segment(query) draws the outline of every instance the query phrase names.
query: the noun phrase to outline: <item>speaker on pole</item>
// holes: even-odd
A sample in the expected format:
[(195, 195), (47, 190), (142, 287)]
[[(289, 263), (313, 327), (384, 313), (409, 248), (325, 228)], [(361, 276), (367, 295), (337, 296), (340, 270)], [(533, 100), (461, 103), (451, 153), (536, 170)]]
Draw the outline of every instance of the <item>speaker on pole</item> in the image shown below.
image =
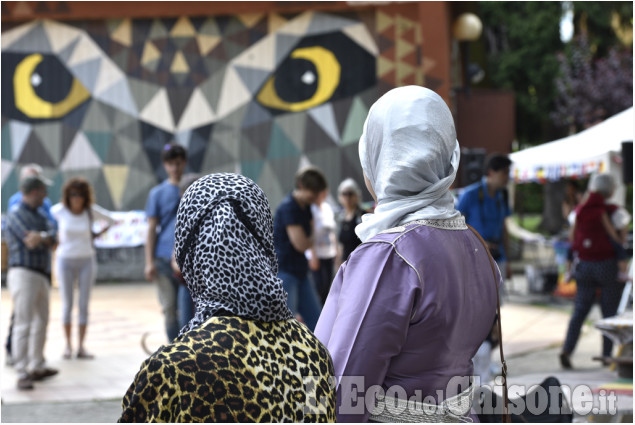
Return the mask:
[(623, 180), (624, 184), (631, 184), (633, 181), (633, 141), (623, 141), (622, 144), (622, 162)]
[(480, 180), (483, 175), (484, 162), (487, 154), (486, 150), (482, 148), (463, 148), (461, 151), (461, 159), (459, 168), (461, 180), (460, 183), (462, 187), (467, 186)]

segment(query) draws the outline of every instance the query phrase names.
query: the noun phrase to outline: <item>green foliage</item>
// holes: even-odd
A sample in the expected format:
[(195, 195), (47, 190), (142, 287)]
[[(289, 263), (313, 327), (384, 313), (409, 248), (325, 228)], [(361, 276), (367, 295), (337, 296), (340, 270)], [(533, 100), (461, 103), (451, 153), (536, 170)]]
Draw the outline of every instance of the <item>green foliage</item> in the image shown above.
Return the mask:
[(542, 218), (540, 214), (533, 214), (525, 215), (521, 216), (517, 214), (513, 214), (511, 218), (522, 228), (529, 231), (533, 233), (541, 233), (540, 229), (540, 225)]
[(553, 108), (553, 102), (556, 95), (555, 78), (559, 71), (559, 65), (555, 54), (563, 48), (560, 38), (559, 24), (562, 11), (560, 2), (480, 2), (480, 13), (484, 28), (484, 36), (487, 41), (488, 58), (487, 73), (492, 87), (514, 90), (516, 97), (516, 119), (517, 137), (521, 144), (533, 144), (547, 140), (554, 135), (548, 114)]
[(514, 208), (516, 213), (529, 214), (540, 214), (543, 210), (543, 206), (544, 198), (542, 185), (538, 183), (527, 183), (525, 184), (519, 184), (515, 186), (515, 199)]
[(557, 54), (560, 65), (560, 74), (556, 79), (556, 86), (558, 91), (554, 111), (550, 114), (555, 124), (577, 132), (633, 106), (633, 63), (632, 49), (621, 46), (611, 46), (605, 57), (598, 57), (592, 53), (596, 50), (590, 43), (588, 33), (583, 33), (573, 38), (567, 46), (565, 53)]
[(576, 33), (580, 34), (583, 30), (588, 32), (593, 53), (599, 57), (603, 57), (607, 55), (610, 48), (622, 44), (611, 24), (614, 14), (619, 15), (621, 29), (632, 32), (633, 6), (633, 2), (617, 1), (604, 1), (600, 2), (594, 1), (589, 2), (583, 1), (572, 2), (574, 9), (574, 20), (576, 27)]

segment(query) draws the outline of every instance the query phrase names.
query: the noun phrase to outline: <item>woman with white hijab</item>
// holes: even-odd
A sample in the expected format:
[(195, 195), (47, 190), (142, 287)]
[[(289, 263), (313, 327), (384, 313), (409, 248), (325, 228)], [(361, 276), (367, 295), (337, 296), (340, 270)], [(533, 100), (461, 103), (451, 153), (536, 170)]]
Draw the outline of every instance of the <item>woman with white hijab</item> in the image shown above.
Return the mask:
[(489, 332), (496, 313), (496, 283), (500, 284), (500, 273), (492, 268), (486, 250), (476, 234), (469, 230), (462, 215), (456, 210), (449, 189), (459, 168), (460, 150), (451, 113), (442, 98), (432, 91), (417, 85), (391, 89), (370, 108), (359, 144), (360, 159), (368, 189), (377, 203), (374, 213), (365, 215), (355, 231), (363, 242), (340, 267), (314, 333), (327, 347), (333, 359), (337, 384), (337, 420), (343, 422), (437, 422), (469, 419), (472, 395), (472, 358)]

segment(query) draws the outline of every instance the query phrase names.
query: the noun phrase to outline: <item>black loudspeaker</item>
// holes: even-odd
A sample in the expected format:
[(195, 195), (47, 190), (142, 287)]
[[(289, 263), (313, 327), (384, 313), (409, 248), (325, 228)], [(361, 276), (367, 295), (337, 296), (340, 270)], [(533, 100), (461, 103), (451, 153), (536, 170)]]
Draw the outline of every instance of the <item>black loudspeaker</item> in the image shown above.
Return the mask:
[(629, 184), (633, 183), (633, 141), (628, 141), (626, 142), (622, 142), (622, 160), (623, 180), (624, 184)]
[(482, 148), (463, 148), (461, 152), (460, 172), (461, 180), (461, 186), (467, 186), (480, 180), (483, 175), (484, 162), (487, 154), (486, 150)]

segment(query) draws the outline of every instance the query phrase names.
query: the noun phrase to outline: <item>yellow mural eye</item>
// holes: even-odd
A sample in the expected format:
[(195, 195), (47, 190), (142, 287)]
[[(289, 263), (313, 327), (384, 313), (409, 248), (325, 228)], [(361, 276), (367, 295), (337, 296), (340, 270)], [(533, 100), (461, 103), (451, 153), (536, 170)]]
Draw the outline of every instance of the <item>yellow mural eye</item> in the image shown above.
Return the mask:
[(257, 96), (257, 100), (266, 107), (287, 111), (298, 112), (317, 106), (329, 100), (339, 85), (340, 79), (341, 67), (335, 55), (329, 50), (320, 46), (296, 48), (286, 61), (282, 63), (274, 75), (267, 80)]
[(15, 70), (13, 79), (15, 106), (26, 116), (35, 119), (48, 119), (62, 117), (89, 98), (90, 94), (80, 81), (72, 76), (55, 57), (38, 54), (31, 54), (20, 61)]

